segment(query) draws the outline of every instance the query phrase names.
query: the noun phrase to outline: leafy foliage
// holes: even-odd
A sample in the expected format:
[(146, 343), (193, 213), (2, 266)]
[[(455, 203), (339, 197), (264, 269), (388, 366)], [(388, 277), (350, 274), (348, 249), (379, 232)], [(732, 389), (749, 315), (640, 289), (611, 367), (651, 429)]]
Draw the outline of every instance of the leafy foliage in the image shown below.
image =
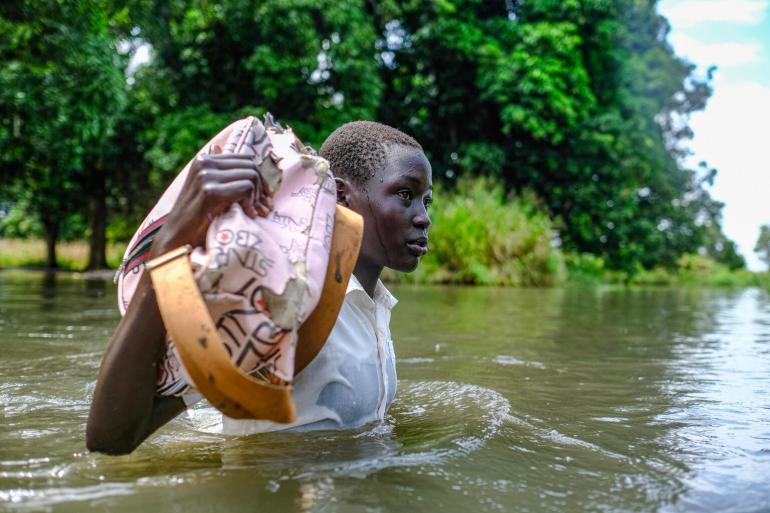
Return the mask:
[[(476, 217), (550, 242), (552, 229), (566, 254), (568, 267), (590, 276), (607, 268), (632, 273), (662, 265), (675, 270), (683, 254), (702, 254), (733, 269), (745, 263), (721, 228), (721, 205), (708, 194), (717, 172), (705, 165), (693, 170), (683, 166), (689, 114), (703, 108), (711, 92), (710, 80), (694, 77), (693, 66), (676, 56), (667, 42), (668, 24), (657, 12), (655, 0), (536, 0), (500, 2), (465, 0), (366, 2), (362, 0), (128, 0), (114, 4), (93, 0), (19, 1), (0, 7), (0, 99), (0, 169), (13, 185), (2, 189), (0, 200), (27, 206), (55, 242), (63, 219), (76, 211), (92, 221), (88, 232), (117, 237), (138, 221), (173, 175), (213, 133), (238, 117), (270, 111), (316, 148), (338, 124), (357, 119), (378, 119), (413, 134), (423, 145), (445, 190), (468, 190), (479, 204), (476, 210), (456, 197), (434, 229), (440, 233), (444, 221), (470, 238), (465, 242), (447, 235), (454, 245), (479, 244), (450, 259), (448, 245), (440, 266), (457, 274), (456, 280), (489, 283), (544, 283), (543, 271), (562, 272), (548, 263), (550, 253), (537, 244), (529, 245), (535, 267), (529, 278), (509, 267), (523, 259), (520, 249), (497, 247)], [(149, 49), (150, 61), (126, 71), (127, 61), (141, 49)], [(511, 257), (510, 265), (498, 260), (463, 260), (476, 253)], [(471, 184), (476, 179), (491, 191), (481, 191)], [(523, 218), (536, 224), (526, 229), (518, 224)], [(520, 199), (505, 203), (512, 191)], [(473, 218), (462, 226), (461, 215)], [(543, 226), (545, 214), (554, 221)]]
[[(275, 112), (282, 122), (292, 125), (311, 144), (320, 145), (326, 135), (344, 121), (374, 117), (381, 98), (382, 84), (378, 74), (375, 53), (376, 34), (361, 0), (345, 0), (331, 3), (318, 0), (275, 0), (268, 2), (254, 0), (192, 1), (170, 1), (140, 0), (132, 4), (140, 28), (140, 39), (152, 47), (153, 61), (136, 76), (137, 87), (144, 89), (162, 131), (170, 133), (173, 126), (184, 131), (194, 115), (200, 116), (208, 129), (216, 115), (227, 124), (246, 110)], [(202, 141), (195, 140), (182, 153), (187, 159)]]
[(702, 109), (710, 92), (709, 84), (693, 77), (693, 67), (675, 56), (665, 39), (669, 25), (657, 14), (654, 2), (583, 0), (498, 3), (460, 0), (437, 3), (408, 3), (393, 9), (381, 20), (392, 64), (384, 69), (387, 92), (379, 115), (394, 125), (410, 127), (429, 152), (435, 168), (447, 177), (488, 175), (501, 176), (508, 189), (533, 189), (556, 219), (565, 249), (602, 256), (611, 267), (629, 271), (658, 264), (673, 266), (680, 255), (701, 250), (740, 267), (740, 258), (721, 233), (721, 205), (707, 194), (713, 176), (704, 170), (691, 170), (681, 167), (682, 144), (691, 134), (684, 121), (691, 111)]
[(48, 266), (55, 267), (55, 242), (59, 238), (62, 221), (77, 210), (90, 172), (103, 155), (104, 143), (112, 133), (121, 107), (124, 79), (114, 44), (107, 31), (107, 21), (103, 11), (95, 2), (59, 0), (4, 3), (0, 8), (0, 60), (4, 63), (0, 73), (0, 169), (8, 186), (7, 192), (28, 207), (28, 212), (36, 217), (44, 228), (49, 249)]
[(482, 178), (477, 180), (461, 179), (453, 192), (439, 190), (435, 192), (436, 201), (431, 208), (430, 215), (433, 223), (430, 240), (430, 250), (413, 275), (406, 275), (404, 279), (413, 281), (497, 285), (534, 286), (552, 285), (565, 277), (561, 254), (552, 244), (554, 233), (552, 224), (547, 215), (533, 208), (533, 198), (506, 198), (503, 188), (499, 183)]

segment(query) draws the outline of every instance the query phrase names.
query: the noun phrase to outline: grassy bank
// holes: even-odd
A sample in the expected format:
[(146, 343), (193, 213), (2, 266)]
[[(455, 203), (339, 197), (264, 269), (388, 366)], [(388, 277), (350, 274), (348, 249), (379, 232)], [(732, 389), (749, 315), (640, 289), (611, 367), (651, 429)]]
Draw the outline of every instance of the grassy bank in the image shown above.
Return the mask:
[[(518, 286), (545, 286), (623, 284), (633, 286), (715, 287), (720, 288), (760, 287), (770, 290), (770, 273), (744, 270), (731, 270), (704, 257), (689, 255), (682, 257), (675, 269), (658, 268), (638, 271), (632, 276), (605, 268), (602, 259), (589, 255), (562, 254), (553, 248), (547, 249), (544, 245), (543, 235), (534, 237), (538, 230), (529, 231), (520, 227), (519, 237), (530, 241), (517, 246), (512, 243), (503, 244), (493, 236), (491, 242), (476, 225), (475, 237), (462, 242), (456, 239), (462, 232), (438, 233), (447, 236), (443, 239), (431, 235), (431, 250), (417, 272), (407, 274), (386, 272), (384, 278), (390, 282), (497, 285)], [(45, 261), (45, 243), (39, 240), (0, 239), (0, 267), (42, 268)], [(57, 244), (57, 252), (60, 268), (69, 271), (82, 271), (87, 264), (88, 246), (86, 242), (76, 241)], [(115, 268), (120, 264), (126, 243), (117, 243), (108, 245), (107, 257), (110, 267)], [(497, 252), (485, 257), (471, 250), (479, 247), (496, 248)], [(502, 265), (497, 259), (507, 254), (512, 260)], [(451, 252), (455, 243), (458, 248), (458, 255)], [(528, 252), (520, 247), (530, 248)]]
[(745, 287), (759, 287), (770, 290), (770, 272), (754, 272), (743, 269), (733, 270), (710, 259), (699, 255), (685, 255), (677, 261), (676, 269), (655, 268), (651, 270), (641, 270), (629, 279), (630, 285), (685, 286), (699, 286), (723, 288), (728, 287), (738, 288)]
[[(0, 267), (45, 267), (46, 248), (44, 241), (31, 239), (0, 239)], [(57, 243), (57, 259), (59, 267), (64, 270), (81, 271), (86, 268), (88, 257), (88, 243), (81, 241)], [(108, 244), (106, 257), (109, 266), (116, 269), (120, 264), (126, 247), (126, 243)]]

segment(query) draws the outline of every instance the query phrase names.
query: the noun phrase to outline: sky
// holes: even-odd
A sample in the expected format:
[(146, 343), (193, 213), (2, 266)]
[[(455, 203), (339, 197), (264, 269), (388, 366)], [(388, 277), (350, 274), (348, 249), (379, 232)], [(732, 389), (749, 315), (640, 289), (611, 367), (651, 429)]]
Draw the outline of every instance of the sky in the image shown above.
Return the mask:
[(736, 242), (750, 269), (761, 270), (766, 268), (753, 251), (762, 224), (770, 224), (770, 0), (660, 0), (658, 11), (670, 21), (671, 29), (668, 40), (677, 54), (698, 66), (698, 72), (704, 77), (709, 66), (717, 66), (712, 85), (714, 90), (705, 110), (692, 114), (690, 121), (695, 136), (688, 146), (692, 152), (689, 164), (694, 166), (703, 160), (719, 171), (711, 191), (713, 197), (725, 203), (723, 211), (723, 226), (725, 234)]

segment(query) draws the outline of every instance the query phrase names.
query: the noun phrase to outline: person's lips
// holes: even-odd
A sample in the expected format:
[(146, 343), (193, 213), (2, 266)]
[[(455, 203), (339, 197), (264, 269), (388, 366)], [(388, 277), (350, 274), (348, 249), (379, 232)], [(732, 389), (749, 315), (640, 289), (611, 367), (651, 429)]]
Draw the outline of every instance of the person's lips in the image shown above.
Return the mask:
[(422, 256), (427, 253), (428, 247), (428, 241), (426, 237), (421, 237), (408, 241), (406, 245), (409, 251), (415, 256)]

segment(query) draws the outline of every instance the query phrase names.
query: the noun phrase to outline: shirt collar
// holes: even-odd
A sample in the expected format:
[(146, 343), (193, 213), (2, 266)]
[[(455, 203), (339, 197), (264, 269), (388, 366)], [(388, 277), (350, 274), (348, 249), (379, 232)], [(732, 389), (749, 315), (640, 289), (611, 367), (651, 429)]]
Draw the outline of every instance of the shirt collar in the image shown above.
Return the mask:
[[(398, 301), (383, 284), (381, 280), (378, 279), (375, 289), (373, 299), (375, 304), (383, 306), (390, 310), (396, 305)], [(346, 292), (346, 296), (355, 291), (359, 291), (368, 298), (370, 298), (354, 274), (351, 273)]]

